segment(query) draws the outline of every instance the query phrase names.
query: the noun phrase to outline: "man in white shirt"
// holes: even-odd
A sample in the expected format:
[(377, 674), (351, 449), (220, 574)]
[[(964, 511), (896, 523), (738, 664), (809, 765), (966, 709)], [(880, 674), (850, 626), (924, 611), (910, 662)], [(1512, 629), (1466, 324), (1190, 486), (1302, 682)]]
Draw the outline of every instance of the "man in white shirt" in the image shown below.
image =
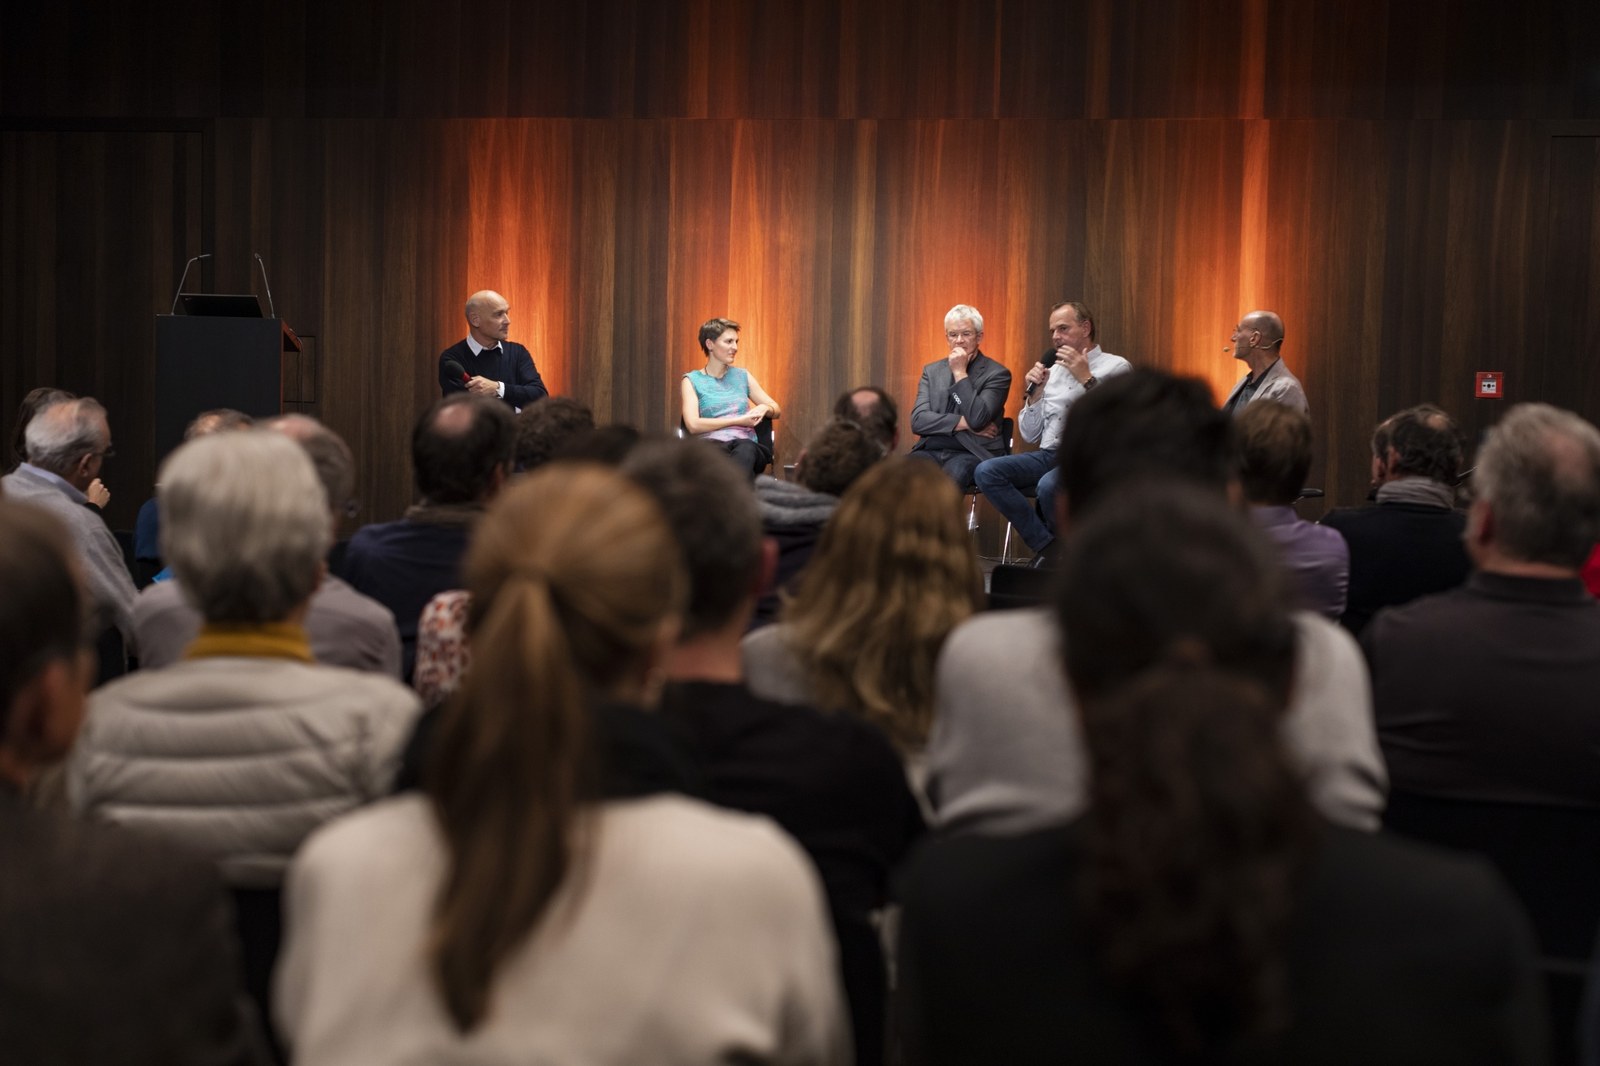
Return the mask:
[[(1066, 301), (1053, 307), (1048, 320), (1054, 359), (1052, 367), (1041, 361), (1028, 371), (1018, 428), (1024, 441), (1039, 443), (1039, 449), (987, 460), (979, 465), (973, 479), (984, 495), (1040, 559), (1054, 538), (1054, 494), (1057, 478), (1056, 449), (1068, 412), (1074, 403), (1102, 381), (1132, 369), (1125, 359), (1102, 351), (1097, 343), (1094, 316), (1082, 302)], [(1029, 492), (1037, 495), (1037, 507), (1026, 498)]]

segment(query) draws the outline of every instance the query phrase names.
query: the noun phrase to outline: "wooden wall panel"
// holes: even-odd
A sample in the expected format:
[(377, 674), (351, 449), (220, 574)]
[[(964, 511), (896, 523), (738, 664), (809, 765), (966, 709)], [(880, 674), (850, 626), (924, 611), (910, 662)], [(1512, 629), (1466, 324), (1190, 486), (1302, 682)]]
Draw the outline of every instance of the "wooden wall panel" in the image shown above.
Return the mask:
[[(191, 253), (212, 251), (198, 283), (222, 291), (262, 291), (251, 254), (265, 256), (279, 313), (314, 343), (311, 405), (359, 449), (368, 519), (398, 514), (410, 496), (406, 430), (435, 394), (434, 356), (462, 333), (461, 300), (477, 287), (496, 286), (512, 300), (514, 336), (531, 346), (551, 386), (591, 402), (598, 416), (665, 430), (677, 422), (677, 376), (698, 364), (694, 329), (714, 313), (744, 321), (745, 361), (786, 405), (779, 457), (790, 461), (843, 387), (881, 381), (909, 406), (920, 366), (941, 353), (940, 316), (955, 301), (976, 303), (989, 320), (985, 347), (1021, 373), (1043, 347), (1045, 309), (1059, 298), (1081, 298), (1097, 311), (1106, 349), (1205, 378), (1220, 396), (1241, 372), (1222, 347), (1241, 312), (1271, 306), (1289, 322), (1286, 358), (1308, 384), (1320, 447), (1313, 474), (1342, 503), (1364, 491), (1366, 434), (1380, 416), (1427, 398), (1452, 408), (1474, 436), (1504, 408), (1469, 397), (1472, 370), (1504, 369), (1513, 398), (1555, 398), (1598, 418), (1594, 123), (1600, 111), (1600, 6), (1569, 0), (1530, 0), (1512, 18), (1486, 0), (1235, 0), (1128, 5), (1106, 0), (836, 0), (814, 4), (744, 0), (272, 2), (70, 0), (7, 11), (0, 23), (0, 126), (5, 130), (1, 410), (42, 375), (113, 393), (137, 450), (152, 358), (147, 324)], [(91, 343), (61, 347), (52, 337), (63, 318)]]
[(0, 31), (0, 113), (7, 116), (383, 118), (510, 117), (637, 118), (1559, 118), (1600, 117), (1600, 7), (1589, 0), (1526, 0), (1513, 11), (1491, 0), (944, 0), (588, 0), (127, 0), (63, 0), (49, 5), (8, 5)]
[(1544, 390), (1551, 401), (1570, 406), (1600, 424), (1600, 301), (1595, 295), (1600, 289), (1600, 172), (1600, 129), (1589, 136), (1559, 136), (1551, 140), (1545, 283), (1542, 308), (1545, 318), (1540, 364), (1545, 371)]
[(202, 142), (199, 133), (178, 131), (137, 132), (0, 132), (0, 180), (7, 191), (0, 221), (0, 420), (7, 449), (15, 431), (14, 416), (25, 393), (46, 384), (99, 398), (108, 409), (117, 456), (107, 463), (104, 479), (113, 494), (107, 515), (117, 527), (129, 529), (154, 480), (154, 315), (167, 312), (183, 262), (200, 241)]
[[(267, 258), (279, 313), (314, 343), (320, 373), (313, 407), (358, 449), (366, 519), (396, 515), (410, 499), (407, 430), (436, 394), (435, 355), (463, 334), (461, 300), (478, 287), (498, 287), (513, 303), (513, 336), (529, 345), (551, 387), (589, 402), (599, 417), (666, 432), (676, 425), (678, 376), (700, 364), (694, 335), (701, 320), (724, 313), (744, 322), (744, 362), (786, 406), (779, 459), (791, 462), (843, 388), (876, 381), (910, 407), (921, 365), (943, 352), (942, 315), (954, 302), (974, 303), (987, 317), (985, 348), (1020, 375), (1045, 346), (1044, 317), (1055, 300), (1076, 297), (1096, 309), (1103, 346), (1137, 362), (1201, 376), (1221, 397), (1243, 370), (1222, 348), (1238, 315), (1257, 306), (1279, 310), (1289, 326), (1285, 357), (1307, 385), (1319, 434), (1313, 477), (1340, 504), (1364, 495), (1370, 426), (1393, 410), (1429, 399), (1448, 407), (1474, 439), (1505, 407), (1470, 396), (1473, 370), (1503, 369), (1512, 399), (1550, 399), (1600, 419), (1595, 371), (1595, 142), (1523, 122), (1117, 121), (560, 121), (221, 120), (202, 133), (6, 134), (6, 301), (0, 401), (10, 411), (25, 389), (46, 380), (103, 394), (119, 417), (120, 475), (136, 497), (154, 473), (148, 444), (150, 317), (164, 305), (187, 253), (214, 251), (200, 283), (226, 291), (261, 291), (251, 253)], [(93, 343), (56, 347), (57, 320), (77, 316)]]

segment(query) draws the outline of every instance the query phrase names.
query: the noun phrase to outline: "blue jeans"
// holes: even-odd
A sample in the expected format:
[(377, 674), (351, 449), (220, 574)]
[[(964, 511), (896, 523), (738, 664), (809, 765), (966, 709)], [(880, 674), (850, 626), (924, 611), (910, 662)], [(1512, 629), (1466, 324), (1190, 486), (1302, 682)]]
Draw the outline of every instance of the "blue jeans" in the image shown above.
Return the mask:
[[(1035, 553), (1040, 552), (1053, 541), (1054, 499), (1057, 476), (1056, 455), (1053, 449), (1021, 453), (987, 460), (977, 466), (974, 480), (984, 495), (1001, 515), (1007, 518), (1015, 530)], [(1037, 496), (1037, 510), (1024, 494), (1031, 491)]]

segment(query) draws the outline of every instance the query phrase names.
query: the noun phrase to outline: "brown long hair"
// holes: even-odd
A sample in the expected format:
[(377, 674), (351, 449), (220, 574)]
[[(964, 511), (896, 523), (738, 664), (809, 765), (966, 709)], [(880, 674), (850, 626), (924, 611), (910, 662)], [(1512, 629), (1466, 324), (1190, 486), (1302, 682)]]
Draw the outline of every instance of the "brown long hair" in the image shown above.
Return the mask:
[(795, 594), (783, 607), (782, 620), (791, 626), (790, 644), (808, 671), (816, 703), (825, 708), (855, 711), (884, 729), (903, 751), (917, 750), (925, 743), (933, 712), (933, 682), (937, 656), (950, 630), (982, 606), (982, 574), (960, 512), (958, 490), (936, 465), (901, 456), (877, 463), (853, 483), (828, 521), (815, 554), (800, 577)]
[(1216, 497), (1192, 488), (1151, 485), (1111, 498), (1073, 534), (1063, 568), (1058, 604), (1068, 676), (1078, 697), (1091, 772), (1090, 805), (1083, 821), (1087, 859), (1079, 889), (1109, 975), (1159, 1020), (1178, 1051), (1189, 1054), (1228, 1049), (1281, 1032), (1290, 1019), (1284, 946), (1296, 888), (1314, 839), (1315, 823), (1302, 781), (1284, 753), (1279, 730), (1289, 697), (1295, 642), (1279, 565), (1254, 529)]
[(443, 710), (424, 781), (449, 850), (450, 864), (434, 909), (427, 951), (446, 1009), (461, 1032), (470, 1031), (487, 1016), (494, 972), (538, 924), (565, 880), (581, 871), (584, 842), (583, 804), (595, 796), (588, 709), (592, 699), (623, 680), (642, 677), (652, 648), (683, 607), (687, 589), (677, 548), (655, 502), (622, 476), (598, 466), (555, 463), (524, 477), (497, 498), (478, 526), (465, 566), (472, 662), (458, 695)]

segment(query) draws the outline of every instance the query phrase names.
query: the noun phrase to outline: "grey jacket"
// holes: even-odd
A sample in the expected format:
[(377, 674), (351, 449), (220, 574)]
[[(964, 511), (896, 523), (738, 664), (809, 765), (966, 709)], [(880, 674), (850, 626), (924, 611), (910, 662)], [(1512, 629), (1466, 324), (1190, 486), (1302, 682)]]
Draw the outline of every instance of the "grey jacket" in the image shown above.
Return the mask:
[(116, 625), (132, 652), (135, 639), (131, 616), (136, 591), (120, 547), (98, 512), (87, 505), (81, 493), (74, 497), (71, 490), (49, 479), (34, 467), (24, 464), (0, 481), (6, 498), (27, 503), (51, 512), (67, 525), (75, 548), (84, 567), (90, 597), (105, 622)]
[[(328, 573), (312, 595), (304, 624), (318, 663), (376, 672), (401, 680), (402, 656), (400, 638), (393, 613), (384, 605), (358, 591), (338, 577)], [(203, 622), (199, 611), (186, 600), (177, 579), (150, 584), (137, 595), (132, 614), (141, 667), (148, 669), (161, 668), (177, 662), (198, 633)]]
[[(1011, 382), (1011, 370), (979, 351), (969, 363), (966, 378), (957, 384), (945, 358), (924, 366), (910, 420), (911, 431), (920, 437), (953, 433), (967, 450), (982, 460), (1004, 454), (1007, 442), (999, 436), (986, 439), (971, 432), (955, 433), (957, 422), (964, 416), (970, 428), (981, 429), (1002, 417)], [(946, 411), (952, 393), (956, 400), (957, 412)], [(922, 450), (925, 442), (920, 439), (911, 450)]]
[[(1058, 629), (1046, 610), (988, 612), (960, 625), (945, 644), (938, 666), (935, 720), (928, 751), (928, 793), (937, 812), (936, 825), (994, 833), (1023, 832), (1068, 821), (1084, 808), (1088, 768), (1073, 699), (1059, 664)], [(1309, 612), (1295, 613), (1299, 638), (1294, 687), (1283, 730), (1290, 753), (1306, 773), (1312, 803), (1330, 820), (1358, 828), (1377, 829), (1387, 790), (1387, 775), (1375, 734), (1370, 688), (1364, 661), (1355, 641), (1338, 626)]]
[[(1294, 409), (1303, 414), (1309, 414), (1309, 405), (1302, 385), (1280, 357), (1266, 372), (1262, 381), (1251, 397), (1234, 410), (1235, 416), (1251, 403), (1263, 400), (1271, 400)], [(1224, 407), (1242, 390), (1249, 378), (1248, 374), (1232, 388)]]

